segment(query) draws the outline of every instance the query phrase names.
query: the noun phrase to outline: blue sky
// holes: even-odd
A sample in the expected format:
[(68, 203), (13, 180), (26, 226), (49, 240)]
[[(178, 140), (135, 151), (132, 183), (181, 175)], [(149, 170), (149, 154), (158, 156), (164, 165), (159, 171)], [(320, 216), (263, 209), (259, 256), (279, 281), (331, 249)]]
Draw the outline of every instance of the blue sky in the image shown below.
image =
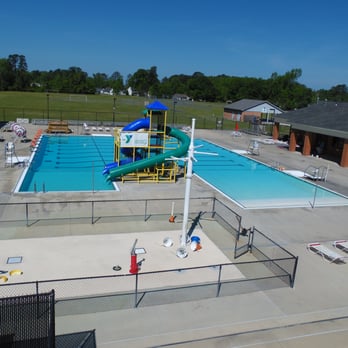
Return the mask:
[(105, 0), (100, 2), (75, 0), (45, 1), (40, 0), (30, 1), (19, 0), (14, 2), (6, 1), (0, 5), (0, 58), (7, 58), (11, 53), (23, 54), (26, 58), (29, 70), (44, 70), (67, 69), (73, 66), (79, 67), (91, 76), (95, 73), (105, 73), (109, 75), (118, 70), (125, 78), (140, 68), (149, 69), (155, 65), (160, 79), (176, 74), (192, 75), (196, 71), (208, 76), (226, 75), (244, 77), (269, 78), (274, 71), (280, 75), (295, 68), (302, 69), (302, 76), (298, 81), (313, 89), (328, 89), (339, 84), (348, 84), (348, 33), (346, 0), (317, 1), (308, 0), (285, 2), (277, 0), (217, 0), (213, 1), (183, 0), (170, 1), (162, 0)]

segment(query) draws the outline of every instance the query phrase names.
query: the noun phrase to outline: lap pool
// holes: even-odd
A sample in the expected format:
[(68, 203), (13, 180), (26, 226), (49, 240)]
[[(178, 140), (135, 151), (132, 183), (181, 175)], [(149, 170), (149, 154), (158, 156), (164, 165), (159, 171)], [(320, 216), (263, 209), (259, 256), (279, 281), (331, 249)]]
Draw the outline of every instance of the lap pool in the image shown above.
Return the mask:
[(323, 188), (315, 184), (295, 177), (258, 162), (212, 143), (196, 138), (195, 145), (200, 146), (199, 151), (218, 154), (215, 156), (195, 154), (196, 161), (193, 166), (194, 174), (232, 200), (240, 206), (247, 209), (254, 209), (288, 207), (335, 206), (348, 205), (348, 198), (344, 196)]
[(115, 190), (114, 184), (106, 181), (102, 173), (105, 164), (113, 162), (114, 137), (110, 136), (68, 136), (64, 135), (56, 136), (48, 136), (44, 135), (41, 139), (34, 153), (32, 154), (29, 167), (25, 171), (16, 188), (15, 192), (27, 192), (92, 191), (106, 191)]

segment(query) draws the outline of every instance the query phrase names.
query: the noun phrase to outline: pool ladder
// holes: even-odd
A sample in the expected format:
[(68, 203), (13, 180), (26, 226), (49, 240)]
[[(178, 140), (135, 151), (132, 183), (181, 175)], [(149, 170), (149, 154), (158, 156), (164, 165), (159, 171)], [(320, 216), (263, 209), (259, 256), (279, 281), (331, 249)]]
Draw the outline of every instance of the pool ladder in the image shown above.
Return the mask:
[[(37, 185), (35, 181), (34, 184), (34, 193), (35, 193), (39, 192), (37, 190)], [(42, 188), (42, 192), (45, 193), (46, 191), (45, 184), (43, 181)]]
[(312, 180), (325, 181), (327, 180), (327, 178), (329, 167), (323, 167), (325, 166), (316, 167), (311, 165), (307, 167), (304, 172), (304, 177)]

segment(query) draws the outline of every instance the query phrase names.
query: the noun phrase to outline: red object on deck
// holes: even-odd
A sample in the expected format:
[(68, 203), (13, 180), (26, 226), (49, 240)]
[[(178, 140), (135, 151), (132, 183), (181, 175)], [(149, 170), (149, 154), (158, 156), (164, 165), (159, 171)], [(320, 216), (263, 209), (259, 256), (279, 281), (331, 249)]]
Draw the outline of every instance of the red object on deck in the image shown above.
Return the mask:
[(239, 130), (239, 126), (237, 121), (235, 124), (235, 131), (238, 131)]
[(129, 272), (132, 274), (137, 274), (139, 270), (138, 264), (137, 261), (137, 254), (133, 253), (131, 255), (131, 263)]

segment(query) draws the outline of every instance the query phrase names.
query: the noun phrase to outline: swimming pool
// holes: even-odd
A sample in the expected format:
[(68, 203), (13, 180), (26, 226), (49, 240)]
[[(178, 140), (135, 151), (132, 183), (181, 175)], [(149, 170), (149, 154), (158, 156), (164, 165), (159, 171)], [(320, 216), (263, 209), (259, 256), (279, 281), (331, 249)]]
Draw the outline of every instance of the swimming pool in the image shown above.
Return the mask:
[[(194, 174), (242, 207), (248, 209), (262, 208), (289, 207), (327, 206), (348, 205), (348, 198), (282, 172), (205, 140), (195, 139), (195, 146), (200, 146), (200, 151), (218, 154), (218, 156), (195, 154), (197, 161), (193, 165)], [(114, 136), (68, 136), (64, 135), (54, 136), (43, 135), (37, 149), (32, 155), (29, 166), (24, 172), (16, 187), (15, 192), (105, 191), (118, 189), (116, 185), (106, 180), (102, 172), (105, 165), (113, 161)]]
[(115, 190), (114, 184), (106, 181), (104, 176), (101, 174), (105, 164), (112, 162), (113, 158), (114, 138), (111, 136), (68, 136), (64, 135), (56, 136), (51, 136), (43, 135), (36, 150), (31, 157), (29, 166), (23, 174), (16, 188), (15, 192), (39, 192), (62, 191), (106, 191)]
[(193, 166), (194, 173), (206, 182), (231, 199), (245, 209), (285, 207), (335, 206), (340, 205), (348, 205), (348, 198), (344, 196), (318, 186), (280, 171), (217, 145), (200, 139), (195, 139), (195, 146), (201, 146), (198, 151), (214, 153), (219, 155), (217, 156), (195, 154), (196, 161)]

